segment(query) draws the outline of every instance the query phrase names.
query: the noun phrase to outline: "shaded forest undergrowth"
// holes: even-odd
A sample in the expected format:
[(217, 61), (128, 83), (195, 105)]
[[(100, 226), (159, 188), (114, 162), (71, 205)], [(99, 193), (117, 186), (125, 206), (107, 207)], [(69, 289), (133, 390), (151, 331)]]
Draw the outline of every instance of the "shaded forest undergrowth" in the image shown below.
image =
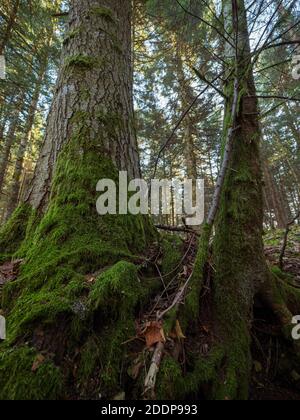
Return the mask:
[[(210, 385), (216, 366), (220, 366), (217, 374), (222, 382), (224, 357), (218, 345), (220, 340), (214, 322), (212, 296), (214, 269), (213, 262), (209, 260), (205, 267), (205, 280), (200, 295), (199, 316), (191, 322), (191, 315), (194, 309), (192, 280), (198, 240), (196, 235), (188, 233), (184, 235), (164, 235), (148, 249), (146, 257), (134, 257), (126, 258), (112, 267), (108, 266), (98, 272), (79, 277), (80, 287), (76, 281), (69, 283), (53, 302), (51, 294), (36, 295), (36, 302), (26, 302), (26, 297), (20, 296), (19, 312), (15, 307), (10, 317), (11, 299), (18, 299), (18, 286), (23, 260), (17, 258), (4, 262), (0, 269), (0, 289), (3, 311), (11, 324), (8, 341), (1, 345), (0, 362), (1, 399), (61, 398), (66, 399), (97, 399), (101, 398), (132, 399), (146, 398), (153, 399), (206, 399), (211, 393)], [(251, 332), (252, 376), (250, 383), (250, 398), (255, 400), (264, 399), (300, 399), (300, 371), (296, 371), (297, 362), (292, 344), (283, 338), (282, 329), (273, 313), (268, 311), (261, 302), (255, 301), (254, 320)], [(278, 266), (284, 231), (268, 232), (265, 236), (265, 253), (272, 272), (279, 279), (296, 289), (300, 288), (300, 229), (296, 227), (290, 232), (284, 263), (284, 272)], [(20, 314), (27, 304), (32, 306), (30, 314)], [(19, 315), (23, 318), (20, 324), (16, 319)]]

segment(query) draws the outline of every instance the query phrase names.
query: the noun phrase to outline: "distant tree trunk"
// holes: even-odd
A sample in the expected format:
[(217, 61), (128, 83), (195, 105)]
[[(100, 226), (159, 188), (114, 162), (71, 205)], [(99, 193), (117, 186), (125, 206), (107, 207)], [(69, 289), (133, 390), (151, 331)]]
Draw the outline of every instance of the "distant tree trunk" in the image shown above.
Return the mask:
[(270, 204), (269, 207), (273, 209), (276, 219), (278, 228), (281, 229), (285, 228), (289, 220), (286, 209), (284, 206), (283, 201), (281, 197), (281, 191), (275, 183), (274, 177), (270, 169), (268, 162), (265, 157), (264, 161), (263, 168), (265, 184), (266, 194), (268, 200)]
[[(186, 168), (187, 178), (195, 180), (197, 179), (197, 160), (195, 150), (195, 146), (193, 136), (195, 132), (195, 126), (196, 122), (192, 117), (190, 112), (186, 117), (183, 122), (183, 132), (184, 149)], [(181, 101), (182, 112), (184, 112), (193, 101), (195, 98), (191, 86), (190, 86), (185, 74), (183, 62), (183, 55), (182, 46), (179, 39), (177, 39), (176, 44), (177, 49), (176, 56), (177, 72), (179, 87), (180, 103)]]
[(3, 55), (6, 46), (10, 38), (13, 31), (15, 25), (20, 4), (20, 0), (13, 0), (13, 5), (12, 10), (9, 16), (2, 40), (0, 40), (0, 55)]
[(12, 181), (10, 194), (7, 207), (6, 215), (6, 219), (9, 219), (14, 211), (18, 204), (18, 201), (20, 189), (20, 184), (23, 167), (23, 163), (28, 143), (29, 142), (32, 129), (39, 99), (43, 81), (47, 67), (48, 61), (47, 56), (45, 56), (41, 65), (34, 92), (33, 92), (30, 105), (28, 111), (27, 120), (24, 131), (17, 152), (16, 161)]
[(0, 155), (0, 194), (3, 190), (4, 184), (7, 168), (9, 163), (9, 159), (12, 147), (14, 145), (16, 134), (18, 128), (20, 116), (20, 109), (22, 108), (24, 99), (24, 94), (20, 94), (19, 98), (16, 102), (16, 108), (13, 115), (11, 116), (11, 120), (9, 128), (6, 136), (4, 142)]
[[(67, 35), (65, 40), (62, 58), (62, 70), (58, 79), (55, 95), (48, 120), (46, 135), (34, 176), (33, 183), (27, 201), (36, 209), (45, 210), (48, 203), (51, 183), (58, 155), (76, 128), (79, 113), (85, 120), (85, 115), (91, 126), (93, 139), (114, 161), (120, 169), (128, 169), (131, 177), (140, 178), (139, 159), (133, 119), (133, 113), (131, 59), (130, 7), (128, 1), (110, 0), (102, 2), (94, 0), (84, 2), (78, 0), (71, 9)], [(93, 39), (87, 37), (83, 25), (94, 35)], [(112, 15), (105, 16), (106, 9), (115, 11)], [(88, 16), (85, 21), (82, 20), (84, 15)], [(122, 21), (123, 26), (117, 25)]]

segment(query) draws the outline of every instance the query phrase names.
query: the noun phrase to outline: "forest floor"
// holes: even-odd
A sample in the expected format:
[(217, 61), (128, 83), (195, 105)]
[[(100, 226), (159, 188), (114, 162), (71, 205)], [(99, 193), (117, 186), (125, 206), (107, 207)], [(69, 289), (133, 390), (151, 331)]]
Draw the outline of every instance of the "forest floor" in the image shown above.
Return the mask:
[[(252, 353), (254, 358), (253, 367), (251, 398), (253, 400), (300, 400), (300, 376), (298, 372), (292, 371), (287, 375), (282, 362), (286, 357), (285, 350), (288, 354), (288, 348), (285, 342), (281, 339), (280, 332), (280, 328), (274, 318), (265, 312), (258, 309), (255, 315), (255, 320), (253, 328), (253, 346)], [(287, 247), (284, 262), (284, 274), (277, 268), (283, 241), (284, 231), (280, 230), (269, 232), (265, 234), (265, 254), (270, 265), (278, 276), (288, 275), (288, 280), (295, 286), (300, 288), (300, 227), (294, 226), (289, 234)]]
[[(162, 290), (139, 315), (136, 320), (136, 326), (137, 336), (128, 340), (132, 355), (136, 355), (131, 364), (131, 371), (128, 375), (134, 383), (145, 366), (145, 357), (150, 363), (151, 353), (150, 349), (157, 343), (165, 339), (164, 335), (165, 325), (157, 321), (158, 315), (167, 311), (176, 298), (181, 285), (187, 282), (193, 271), (193, 264), (197, 251), (197, 238), (193, 235), (188, 235), (183, 244), (183, 248), (176, 258), (170, 261), (164, 266), (164, 250), (153, 246), (148, 259), (155, 273), (162, 283)], [(250, 396), (250, 400), (300, 400), (300, 374), (295, 371), (291, 371), (284, 365), (288, 359), (289, 351), (288, 345), (281, 337), (280, 327), (276, 319), (258, 304), (255, 311), (252, 338), (253, 371)], [(203, 355), (207, 354), (213, 340), (213, 327), (210, 323), (209, 283), (205, 285), (202, 297), (201, 324), (196, 335), (185, 337), (178, 322), (168, 333), (169, 339), (165, 347), (165, 352), (179, 361), (185, 371), (186, 361), (185, 354), (196, 351)], [(284, 262), (284, 273), (278, 268), (278, 264), (284, 235), (284, 231), (277, 230), (265, 233), (265, 252), (267, 259), (275, 274), (300, 288), (300, 227), (293, 227), (290, 232)], [(0, 267), (0, 289), (6, 283), (16, 279), (22, 259), (11, 262), (7, 262)], [(173, 256), (173, 251), (182, 241), (176, 233), (173, 237), (174, 243), (168, 243), (169, 253)]]

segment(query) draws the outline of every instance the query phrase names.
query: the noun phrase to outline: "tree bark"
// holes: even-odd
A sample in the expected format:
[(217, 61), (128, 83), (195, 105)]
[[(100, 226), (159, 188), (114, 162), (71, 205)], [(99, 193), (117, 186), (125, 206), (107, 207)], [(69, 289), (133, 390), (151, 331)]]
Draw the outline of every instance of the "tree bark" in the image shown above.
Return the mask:
[(131, 43), (130, 21), (131, 17), (131, 5), (129, 1), (113, 0), (100, 1), (90, 0), (84, 2), (77, 0), (70, 10), (68, 28), (62, 55), (62, 70), (58, 79), (55, 95), (48, 120), (46, 134), (30, 191), (27, 201), (35, 208), (44, 211), (49, 199), (50, 187), (58, 156), (60, 152), (74, 131), (76, 117), (79, 113), (88, 114), (86, 123), (90, 126), (92, 133), (91, 140), (101, 148), (104, 154), (112, 158), (120, 170), (128, 170), (130, 177), (139, 178), (140, 172), (138, 152), (133, 117)]

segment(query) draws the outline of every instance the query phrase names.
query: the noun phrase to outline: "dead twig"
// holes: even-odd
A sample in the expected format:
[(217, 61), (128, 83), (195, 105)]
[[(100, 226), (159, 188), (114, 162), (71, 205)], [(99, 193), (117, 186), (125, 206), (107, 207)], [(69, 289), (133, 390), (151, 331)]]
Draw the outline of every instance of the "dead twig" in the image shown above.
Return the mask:
[(172, 232), (176, 232), (189, 233), (194, 234), (197, 236), (201, 236), (197, 232), (191, 229), (187, 228), (171, 226), (161, 225), (156, 225), (155, 227), (160, 230), (163, 230)]
[(291, 227), (296, 221), (296, 220), (300, 218), (300, 212), (299, 210), (297, 214), (293, 219), (293, 220), (288, 223), (286, 229), (284, 237), (283, 245), (281, 251), (279, 261), (279, 266), (282, 271), (284, 268), (284, 258), (287, 246), (288, 241), (288, 237)]
[(157, 375), (159, 371), (159, 367), (162, 359), (165, 346), (164, 342), (159, 342), (156, 346), (151, 362), (151, 364), (147, 375), (145, 379), (144, 386), (144, 394), (145, 396), (149, 396), (150, 398), (154, 398), (156, 381)]

